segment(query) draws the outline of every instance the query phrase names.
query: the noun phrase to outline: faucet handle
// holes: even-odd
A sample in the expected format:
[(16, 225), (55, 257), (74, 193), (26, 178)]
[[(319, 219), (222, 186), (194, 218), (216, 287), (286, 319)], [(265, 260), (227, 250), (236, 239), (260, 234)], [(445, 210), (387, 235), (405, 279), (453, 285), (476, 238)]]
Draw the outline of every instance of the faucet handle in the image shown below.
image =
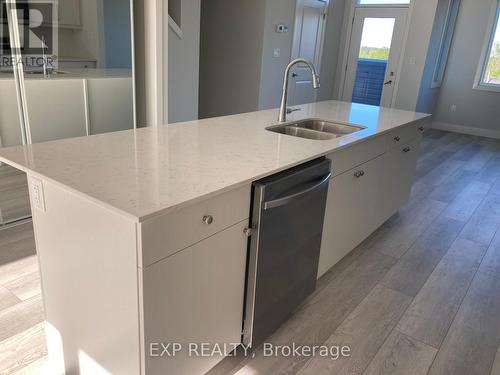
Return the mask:
[(302, 109), (298, 108), (287, 108), (286, 111), (287, 114), (290, 114), (296, 111), (300, 111)]

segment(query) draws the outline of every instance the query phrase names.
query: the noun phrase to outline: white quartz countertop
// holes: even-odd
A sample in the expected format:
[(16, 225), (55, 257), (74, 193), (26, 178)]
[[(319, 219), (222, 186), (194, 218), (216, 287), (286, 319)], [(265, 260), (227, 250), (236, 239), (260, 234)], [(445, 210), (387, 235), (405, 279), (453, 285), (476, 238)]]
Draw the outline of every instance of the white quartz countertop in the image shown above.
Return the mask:
[(98, 203), (128, 216), (133, 220), (142, 221), (155, 215), (173, 210), (275, 173), (409, 123), (424, 119), (430, 115), (392, 109), (333, 101), (328, 101), (300, 106), (302, 110), (289, 115), (288, 119), (318, 118), (361, 125), (367, 128), (351, 135), (329, 140), (311, 140), (269, 132), (265, 128), (276, 123), (277, 109), (161, 126), (157, 128), (146, 128), (7, 148), (0, 148), (0, 160), (36, 176), (44, 178), (87, 197)]

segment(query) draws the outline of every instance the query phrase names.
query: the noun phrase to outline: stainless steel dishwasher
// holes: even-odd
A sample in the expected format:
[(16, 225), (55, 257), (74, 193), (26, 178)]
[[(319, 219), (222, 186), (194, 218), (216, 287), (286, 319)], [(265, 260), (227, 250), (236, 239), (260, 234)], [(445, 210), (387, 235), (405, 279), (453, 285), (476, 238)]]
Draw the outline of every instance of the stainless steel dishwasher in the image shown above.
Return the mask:
[(253, 232), (251, 237), (248, 261), (246, 300), (243, 334), (243, 343), (254, 347), (261, 343), (281, 325), (301, 303), (315, 289), (328, 186), (331, 175), (329, 159), (321, 158), (253, 183), (253, 200), (251, 217)]

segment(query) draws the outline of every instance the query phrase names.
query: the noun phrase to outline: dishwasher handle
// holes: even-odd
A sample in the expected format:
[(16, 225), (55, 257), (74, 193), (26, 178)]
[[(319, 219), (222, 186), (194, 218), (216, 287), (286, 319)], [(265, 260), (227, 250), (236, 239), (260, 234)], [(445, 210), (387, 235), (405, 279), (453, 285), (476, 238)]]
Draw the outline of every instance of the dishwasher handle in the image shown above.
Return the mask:
[(329, 174), (322, 178), (321, 180), (310, 187), (297, 193), (263, 203), (263, 209), (266, 210), (279, 207), (301, 198), (306, 195), (320, 188), (324, 185), (328, 183), (332, 175), (330, 172)]

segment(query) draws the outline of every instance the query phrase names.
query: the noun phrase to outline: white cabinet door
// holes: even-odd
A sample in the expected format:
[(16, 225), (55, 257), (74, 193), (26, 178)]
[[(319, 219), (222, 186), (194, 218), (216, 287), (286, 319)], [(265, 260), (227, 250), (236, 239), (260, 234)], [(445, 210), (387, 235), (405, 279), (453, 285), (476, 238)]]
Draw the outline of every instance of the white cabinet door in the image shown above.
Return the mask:
[(80, 136), (86, 136), (86, 110), (84, 90), (84, 81), (81, 79), (33, 79), (25, 81), (27, 97), (27, 102), (32, 139), (33, 143)]
[(416, 166), (421, 139), (419, 137), (403, 146), (393, 148), (383, 155), (347, 172), (333, 178), (330, 185), (324, 224), (318, 276), (321, 276), (365, 239), (408, 201), (415, 175)]
[(393, 149), (384, 155), (384, 175), (381, 192), (382, 194), (380, 202), (383, 202), (381, 209), (384, 213), (386, 219), (398, 211), (408, 200), (410, 196), (411, 190), (415, 175), (417, 161), (421, 142), (420, 138), (416, 138), (411, 142), (405, 145), (397, 147)]
[[(246, 220), (146, 268), (143, 272), (144, 329), (145, 333), (145, 365), (147, 374), (203, 374), (221, 360), (221, 356), (195, 357), (188, 358), (188, 343), (202, 343), (221, 344), (240, 343), (243, 313), (247, 239), (243, 232), (248, 223)], [(175, 343), (182, 343), (184, 350), (173, 357), (160, 357), (150, 356), (151, 344), (158, 343)]]
[(123, 130), (132, 129), (134, 125), (134, 113), (133, 86), (131, 77), (114, 77), (110, 78), (87, 79), (90, 121), (90, 134), (96, 134)]
[(81, 25), (80, 4), (80, 0), (59, 0), (58, 7), (59, 25), (65, 27), (80, 27)]
[(2, 79), (0, 82), (0, 147), (4, 147), (20, 145), (22, 144), (22, 139), (19, 115), (15, 84), (13, 79)]
[(358, 167), (344, 173), (332, 179), (330, 183), (326, 209), (319, 266), (318, 277), (322, 275), (358, 245), (374, 230), (381, 224), (380, 213), (377, 209), (379, 204), (380, 186), (383, 164), (383, 157), (378, 157)]

